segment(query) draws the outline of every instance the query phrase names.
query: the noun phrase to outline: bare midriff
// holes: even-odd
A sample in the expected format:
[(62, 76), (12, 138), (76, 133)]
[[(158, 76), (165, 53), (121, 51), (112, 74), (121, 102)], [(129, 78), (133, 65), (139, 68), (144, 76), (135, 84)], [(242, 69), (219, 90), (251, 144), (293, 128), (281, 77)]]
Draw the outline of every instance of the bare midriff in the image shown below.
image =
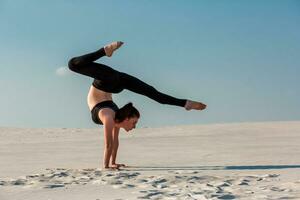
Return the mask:
[(87, 99), (87, 103), (90, 110), (91, 111), (94, 106), (98, 103), (102, 102), (103, 101), (112, 100), (112, 94), (98, 89), (91, 85), (90, 89), (88, 93)]

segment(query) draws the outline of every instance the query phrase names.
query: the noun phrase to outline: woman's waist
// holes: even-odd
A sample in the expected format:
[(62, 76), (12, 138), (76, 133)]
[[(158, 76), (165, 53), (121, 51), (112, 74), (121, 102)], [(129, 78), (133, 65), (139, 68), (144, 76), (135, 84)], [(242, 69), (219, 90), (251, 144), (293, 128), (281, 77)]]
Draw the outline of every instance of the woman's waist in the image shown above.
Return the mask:
[(91, 87), (91, 88), (88, 94), (87, 98), (87, 102), (90, 110), (97, 104), (104, 101), (112, 101), (112, 94), (110, 93), (105, 92), (97, 89), (92, 86)]

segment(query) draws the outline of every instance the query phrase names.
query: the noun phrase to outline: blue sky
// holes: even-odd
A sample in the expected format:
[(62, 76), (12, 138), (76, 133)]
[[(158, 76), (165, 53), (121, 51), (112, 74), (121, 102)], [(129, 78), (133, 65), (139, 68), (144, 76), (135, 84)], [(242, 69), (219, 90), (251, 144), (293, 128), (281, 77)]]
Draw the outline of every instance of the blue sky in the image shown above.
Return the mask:
[(105, 1), (93, 0), (88, 1), (68, 0), (64, 1), (10, 0), (0, 0), (0, 56), (1, 60), (0, 73), (0, 126), (27, 127), (75, 127), (90, 128), (97, 127), (91, 120), (86, 101), (86, 96), (93, 79), (64, 70), (70, 57), (93, 51), (112, 41), (119, 40), (126, 42), (111, 58), (104, 58), (98, 61), (106, 64), (116, 69), (133, 75), (152, 85), (160, 91), (176, 97), (198, 100), (208, 104), (206, 111), (186, 111), (182, 108), (168, 105), (162, 105), (148, 98), (126, 91), (112, 96), (119, 107), (130, 101), (141, 111), (141, 118), (138, 127), (151, 127), (194, 124), (265, 121), (300, 120), (300, 77), (300, 2), (291, 0), (281, 1), (274, 0), (230, 1), (168, 0), (164, 1), (152, 0)]

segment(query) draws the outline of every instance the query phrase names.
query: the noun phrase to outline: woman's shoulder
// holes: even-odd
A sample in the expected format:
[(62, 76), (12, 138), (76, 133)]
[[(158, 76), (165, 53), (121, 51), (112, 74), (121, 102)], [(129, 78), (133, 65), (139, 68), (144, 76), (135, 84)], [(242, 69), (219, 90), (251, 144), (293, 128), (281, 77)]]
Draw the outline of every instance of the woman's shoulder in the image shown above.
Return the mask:
[(99, 116), (100, 120), (104, 123), (102, 124), (113, 124), (114, 126), (115, 111), (114, 111), (110, 108), (102, 108), (99, 112)]

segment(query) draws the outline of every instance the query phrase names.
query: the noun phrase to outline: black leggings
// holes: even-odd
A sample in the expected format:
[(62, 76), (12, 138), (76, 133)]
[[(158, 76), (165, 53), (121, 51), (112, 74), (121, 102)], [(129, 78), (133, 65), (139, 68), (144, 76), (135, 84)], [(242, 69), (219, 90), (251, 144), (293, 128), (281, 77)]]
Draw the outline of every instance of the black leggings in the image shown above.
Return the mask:
[(98, 81), (101, 82), (101, 86), (96, 88), (113, 93), (117, 93), (125, 89), (126, 89), (139, 94), (144, 95), (162, 104), (166, 104), (184, 107), (187, 99), (179, 99), (162, 93), (158, 91), (153, 87), (140, 80), (137, 78), (125, 73), (117, 71), (106, 65), (93, 62), (106, 55), (103, 47), (97, 51), (84, 55), (72, 58), (68, 63), (69, 69), (75, 72), (91, 77), (95, 79), (93, 84)]

